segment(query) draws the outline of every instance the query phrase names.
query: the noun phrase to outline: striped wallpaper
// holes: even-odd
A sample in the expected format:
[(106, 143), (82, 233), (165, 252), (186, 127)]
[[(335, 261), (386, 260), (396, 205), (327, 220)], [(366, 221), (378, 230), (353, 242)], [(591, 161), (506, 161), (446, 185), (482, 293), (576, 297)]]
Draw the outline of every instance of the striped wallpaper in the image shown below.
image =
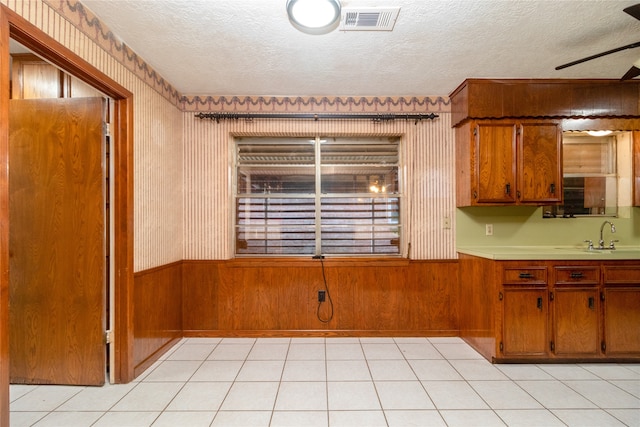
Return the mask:
[[(230, 150), (234, 135), (313, 135), (317, 133), (348, 136), (363, 135), (402, 135), (403, 144), (405, 192), (404, 217), (410, 248), (405, 248), (412, 259), (440, 259), (455, 258), (455, 200), (453, 131), (450, 126), (449, 100), (441, 97), (387, 98), (368, 97), (356, 98), (324, 97), (320, 98), (207, 97), (182, 96), (139, 57), (77, 0), (0, 0), (4, 4), (128, 89), (134, 94), (134, 271), (141, 271), (182, 259), (227, 259), (232, 257), (232, 230)], [(211, 122), (194, 118), (195, 111), (267, 111), (417, 113), (435, 112), (440, 118), (417, 123), (402, 120), (386, 123), (375, 123), (365, 120), (326, 121), (268, 120)], [(446, 217), (450, 220), (451, 229), (442, 228)]]
[[(233, 255), (233, 207), (231, 190), (232, 174), (233, 136), (374, 136), (397, 135), (402, 136), (404, 194), (403, 221), (407, 235), (405, 241), (411, 244), (402, 251), (413, 259), (444, 259), (455, 258), (455, 177), (454, 142), (449, 113), (441, 113), (438, 119), (416, 123), (412, 121), (398, 120), (391, 122), (378, 123), (367, 120), (329, 120), (325, 121), (291, 120), (270, 120), (262, 119), (215, 122), (196, 118), (194, 113), (185, 113), (184, 162), (184, 259), (230, 259)], [(452, 228), (444, 228), (445, 218), (450, 222)]]
[(183, 114), (177, 106), (177, 98), (173, 102), (167, 94), (171, 90), (162, 90), (132, 68), (124, 64), (116, 49), (105, 50), (105, 46), (96, 42), (96, 31), (92, 36), (82, 14), (83, 10), (76, 7), (74, 14), (69, 7), (78, 4), (64, 0), (45, 2), (41, 0), (0, 0), (4, 4), (126, 88), (134, 93), (134, 271), (140, 271), (182, 259), (182, 134)]

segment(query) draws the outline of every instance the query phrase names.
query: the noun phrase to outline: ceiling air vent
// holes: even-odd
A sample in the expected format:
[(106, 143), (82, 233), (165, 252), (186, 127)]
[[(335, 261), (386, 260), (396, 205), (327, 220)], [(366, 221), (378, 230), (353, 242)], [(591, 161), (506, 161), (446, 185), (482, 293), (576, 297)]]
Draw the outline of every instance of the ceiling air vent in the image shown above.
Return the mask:
[(392, 31), (398, 16), (400, 9), (399, 7), (351, 8), (346, 7), (342, 9), (342, 18), (339, 29), (343, 31)]

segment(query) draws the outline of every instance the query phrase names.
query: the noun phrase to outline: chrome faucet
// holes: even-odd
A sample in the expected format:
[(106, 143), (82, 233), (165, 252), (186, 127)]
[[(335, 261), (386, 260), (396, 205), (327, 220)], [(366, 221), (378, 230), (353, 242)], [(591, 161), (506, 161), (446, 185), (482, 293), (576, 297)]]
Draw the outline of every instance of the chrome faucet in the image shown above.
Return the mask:
[[(598, 249), (605, 249), (603, 235), (603, 230), (605, 225), (609, 223), (610, 227), (611, 233), (615, 233), (616, 231), (615, 225), (612, 222), (608, 221), (604, 221), (601, 226), (600, 229), (600, 237)], [(609, 246), (609, 249), (615, 249), (614, 242), (614, 240), (612, 240)]]

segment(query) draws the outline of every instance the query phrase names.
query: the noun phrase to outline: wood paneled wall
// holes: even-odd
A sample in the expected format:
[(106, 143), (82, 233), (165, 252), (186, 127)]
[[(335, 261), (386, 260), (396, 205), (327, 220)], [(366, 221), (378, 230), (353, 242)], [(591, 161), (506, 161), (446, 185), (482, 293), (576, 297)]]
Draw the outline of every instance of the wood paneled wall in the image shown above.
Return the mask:
[(182, 337), (182, 300), (181, 277), (181, 262), (176, 262), (164, 266), (147, 270), (134, 274), (134, 346), (133, 353), (135, 377), (141, 373)]
[[(327, 259), (323, 261), (307, 259), (238, 259), (226, 261), (183, 261), (183, 327), (185, 336), (223, 336), (344, 335), (373, 336), (377, 335), (456, 336), (458, 332), (457, 291), (457, 261), (425, 261), (354, 259)], [(333, 317), (327, 324), (318, 319), (317, 291), (324, 289), (322, 263), (334, 310)], [(326, 320), (330, 315), (328, 298), (320, 307), (320, 317)]]

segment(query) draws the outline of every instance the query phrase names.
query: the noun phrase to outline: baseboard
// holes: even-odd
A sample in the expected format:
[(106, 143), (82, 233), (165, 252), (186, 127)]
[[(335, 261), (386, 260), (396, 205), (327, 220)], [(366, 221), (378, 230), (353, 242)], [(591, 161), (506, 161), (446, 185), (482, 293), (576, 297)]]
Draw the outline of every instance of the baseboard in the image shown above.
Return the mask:
[(176, 335), (159, 348), (140, 363), (134, 367), (134, 378), (136, 378), (152, 365), (154, 363), (159, 360), (161, 356), (165, 354), (168, 351), (182, 339), (182, 336)]
[(459, 330), (183, 330), (183, 337), (455, 337), (459, 336)]

